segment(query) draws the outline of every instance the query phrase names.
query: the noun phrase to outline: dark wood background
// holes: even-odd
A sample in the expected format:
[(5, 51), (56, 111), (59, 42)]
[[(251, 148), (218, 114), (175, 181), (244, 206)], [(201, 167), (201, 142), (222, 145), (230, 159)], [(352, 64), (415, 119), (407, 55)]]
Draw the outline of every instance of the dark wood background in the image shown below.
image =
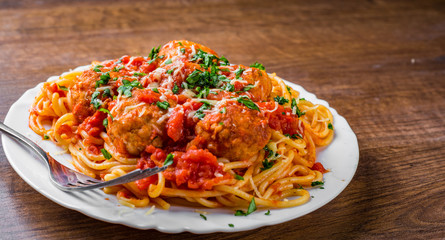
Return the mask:
[(195, 1), (137, 2), (75, 1), (24, 1), (8, 0), (0, 2), (0, 120), (4, 119), (11, 104), (27, 90), (52, 75), (57, 75), (76, 66), (89, 64), (93, 60), (104, 60), (126, 55), (147, 55), (151, 48), (175, 39), (186, 39), (207, 45), (233, 62), (247, 65), (255, 61), (263, 63), (268, 71), (301, 85), (326, 101), (349, 121), (358, 138), (360, 149), (360, 161), (356, 175), (349, 186), (336, 199), (313, 213), (285, 223), (244, 232), (197, 235), (186, 233), (171, 235), (151, 230), (143, 231), (99, 221), (60, 206), (41, 195), (25, 183), (9, 165), (3, 151), (0, 151), (0, 239), (10, 239), (133, 238), (156, 239), (302, 239), (367, 239), (396, 238), (416, 239), (445, 238), (445, 1), (333, 1), (329, 0), (299, 1), (248, 1), (215, 0), (202, 3)]

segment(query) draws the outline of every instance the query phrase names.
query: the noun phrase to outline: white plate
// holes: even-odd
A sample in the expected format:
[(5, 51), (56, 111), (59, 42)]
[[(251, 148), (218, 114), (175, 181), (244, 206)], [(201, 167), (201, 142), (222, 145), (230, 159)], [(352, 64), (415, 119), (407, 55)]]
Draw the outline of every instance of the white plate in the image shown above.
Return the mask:
[[(108, 222), (121, 224), (140, 229), (156, 229), (162, 232), (171, 233), (177, 233), (186, 231), (196, 233), (230, 232), (250, 230), (264, 226), (282, 223), (300, 217), (313, 211), (328, 203), (343, 191), (353, 177), (357, 167), (359, 158), (359, 151), (356, 137), (346, 120), (333, 109), (329, 108), (334, 117), (335, 136), (333, 142), (327, 147), (317, 150), (317, 161), (321, 162), (331, 172), (324, 174), (325, 188), (308, 190), (313, 197), (305, 205), (284, 209), (272, 209), (269, 216), (265, 215), (266, 210), (258, 210), (247, 216), (234, 216), (234, 211), (230, 209), (209, 209), (205, 208), (199, 209), (208, 213), (206, 221), (200, 217), (199, 213), (194, 212), (195, 208), (173, 206), (168, 210), (155, 209), (154, 213), (145, 215), (149, 208), (139, 209), (133, 209), (120, 205), (114, 195), (108, 195), (99, 190), (88, 191), (81, 193), (69, 193), (58, 190), (49, 180), (48, 170), (44, 164), (18, 143), (3, 135), (2, 137), (4, 150), (11, 165), (21, 178), (36, 190), (53, 201), (63, 206), (80, 212), (93, 218)], [(49, 141), (44, 141), (28, 127), (29, 108), (43, 84), (42, 83), (29, 90), (16, 102), (12, 105), (5, 119), (5, 124), (33, 140), (59, 161), (66, 165), (71, 166), (66, 160), (71, 158), (69, 154), (61, 154), (62, 149), (56, 146)], [(285, 81), (288, 85), (300, 92), (301, 96), (314, 103), (329, 106), (327, 102), (317, 99), (315, 95), (305, 91), (301, 86)], [(234, 224), (233, 228), (227, 224)]]

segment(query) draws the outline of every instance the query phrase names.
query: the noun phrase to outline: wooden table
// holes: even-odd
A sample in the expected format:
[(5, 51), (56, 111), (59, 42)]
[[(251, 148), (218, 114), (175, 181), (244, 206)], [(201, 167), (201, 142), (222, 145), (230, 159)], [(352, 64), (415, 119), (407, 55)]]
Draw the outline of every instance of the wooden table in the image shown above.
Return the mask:
[(264, 64), (268, 72), (276, 72), (283, 78), (299, 84), (323, 99), (347, 119), (357, 135), (360, 147), (360, 161), (356, 175), (348, 187), (333, 201), (312, 213), (289, 222), (246, 232), (197, 235), (186, 233), (171, 235), (151, 230), (143, 231), (99, 221), (60, 206), (41, 195), (24, 182), (9, 165), (3, 151), (0, 151), (0, 239), (124, 238), (129, 236), (150, 239), (266, 239), (275, 238), (286, 239), (309, 238), (320, 239), (445, 238), (445, 1), (386, 1), (376, 0), (348, 2), (338, 1), (211, 1), (202, 4), (197, 1), (135, 2), (78, 1), (74, 2), (45, 1), (22, 1), (8, 0), (0, 2), (0, 77), (1, 81), (0, 116), (3, 121), (11, 104), (27, 90), (52, 75), (56, 75), (76, 66), (88, 64), (93, 60), (113, 59), (124, 55), (147, 55), (151, 48), (175, 39), (187, 39), (209, 46), (233, 62), (247, 65), (257, 61)]

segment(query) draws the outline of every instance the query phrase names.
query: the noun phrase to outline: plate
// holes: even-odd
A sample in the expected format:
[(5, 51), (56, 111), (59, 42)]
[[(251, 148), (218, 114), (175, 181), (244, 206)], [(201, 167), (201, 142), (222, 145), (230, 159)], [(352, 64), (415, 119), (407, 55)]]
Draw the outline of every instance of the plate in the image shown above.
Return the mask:
[[(358, 165), (359, 153), (357, 138), (345, 119), (332, 109), (326, 101), (317, 99), (315, 95), (304, 90), (301, 86), (285, 81), (290, 86), (300, 92), (300, 96), (316, 104), (321, 104), (329, 108), (334, 117), (335, 137), (329, 146), (317, 149), (317, 161), (321, 162), (330, 172), (324, 175), (324, 189), (313, 189), (309, 190), (312, 197), (308, 203), (296, 207), (283, 209), (270, 209), (270, 215), (264, 215), (268, 209), (258, 210), (247, 216), (234, 216), (233, 209), (214, 209), (173, 206), (168, 210), (156, 209), (152, 214), (146, 215), (149, 208), (133, 209), (120, 205), (115, 196), (106, 194), (99, 190), (94, 190), (83, 192), (68, 193), (59, 190), (50, 182), (47, 169), (44, 163), (32, 155), (28, 150), (6, 136), (2, 136), (4, 150), (10, 164), (21, 178), (37, 191), (51, 200), (67, 208), (75, 210), (93, 218), (112, 223), (120, 224), (139, 229), (154, 229), (167, 233), (177, 233), (186, 231), (194, 233), (232, 232), (249, 230), (269, 225), (279, 224), (302, 216), (316, 210), (329, 202), (341, 193), (352, 179)], [(67, 161), (72, 157), (49, 141), (45, 141), (28, 127), (29, 108), (44, 83), (40, 83), (36, 87), (25, 92), (11, 107), (5, 119), (5, 124), (26, 136), (35, 142), (59, 161), (67, 166), (73, 166)], [(207, 212), (207, 220), (202, 219), (195, 209)], [(47, 80), (53, 80), (56, 76)], [(234, 227), (228, 225), (233, 223)]]

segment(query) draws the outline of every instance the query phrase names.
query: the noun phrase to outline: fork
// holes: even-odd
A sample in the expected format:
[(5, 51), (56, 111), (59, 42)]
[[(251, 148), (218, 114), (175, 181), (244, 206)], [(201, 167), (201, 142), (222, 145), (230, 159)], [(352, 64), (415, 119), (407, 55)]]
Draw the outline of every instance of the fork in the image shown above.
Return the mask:
[(108, 181), (104, 181), (92, 178), (62, 165), (36, 144), (32, 141), (21, 134), (0, 122), (0, 130), (34, 151), (38, 157), (44, 160), (48, 168), (51, 181), (58, 189), (65, 191), (81, 191), (117, 185), (135, 181), (144, 178), (148, 177), (163, 171), (167, 168), (167, 166), (142, 169), (137, 169), (123, 176)]

